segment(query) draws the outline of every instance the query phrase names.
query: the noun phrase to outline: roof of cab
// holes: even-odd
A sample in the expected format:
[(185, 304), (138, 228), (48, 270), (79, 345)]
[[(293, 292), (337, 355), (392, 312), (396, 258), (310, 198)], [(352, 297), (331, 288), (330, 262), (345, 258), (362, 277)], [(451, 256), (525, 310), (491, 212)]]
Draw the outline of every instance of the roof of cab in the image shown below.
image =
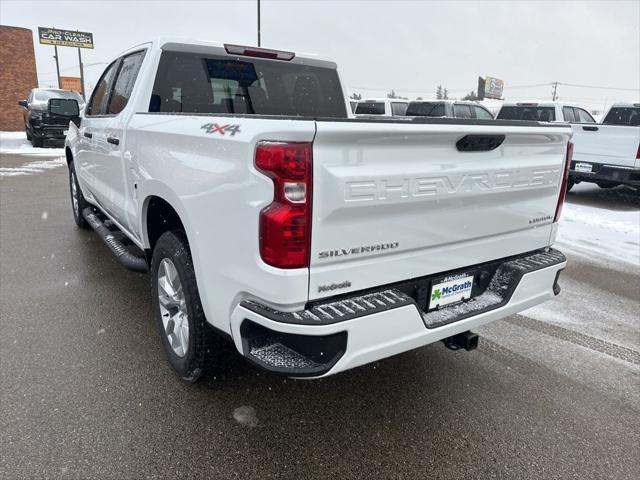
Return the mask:
[[(182, 37), (163, 36), (156, 38), (150, 42), (147, 42), (127, 50), (128, 51), (147, 45), (151, 45), (155, 48), (166, 50), (177, 51), (200, 53), (208, 53), (227, 54), (224, 46), (231, 43)], [(286, 60), (292, 63), (298, 63), (321, 66), (332, 68), (337, 68), (336, 63), (329, 59), (313, 53), (303, 52), (294, 52), (289, 49), (281, 49), (261, 46), (257, 47), (253, 45), (245, 45), (256, 50), (261, 49), (286, 51), (291, 52), (295, 55), (292, 60)], [(228, 54), (232, 57), (238, 55)]]

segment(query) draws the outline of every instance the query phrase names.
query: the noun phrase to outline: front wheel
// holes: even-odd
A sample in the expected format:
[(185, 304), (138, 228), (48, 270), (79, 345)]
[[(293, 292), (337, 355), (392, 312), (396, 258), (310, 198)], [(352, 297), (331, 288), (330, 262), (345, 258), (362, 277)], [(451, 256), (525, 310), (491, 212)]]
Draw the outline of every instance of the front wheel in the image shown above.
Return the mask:
[(164, 233), (158, 240), (152, 253), (151, 276), (152, 297), (155, 318), (165, 353), (169, 362), (176, 372), (185, 380), (191, 382), (198, 380), (205, 370), (206, 362), (209, 358), (210, 338), (198, 291), (193, 264), (186, 236), (183, 231), (175, 230)]

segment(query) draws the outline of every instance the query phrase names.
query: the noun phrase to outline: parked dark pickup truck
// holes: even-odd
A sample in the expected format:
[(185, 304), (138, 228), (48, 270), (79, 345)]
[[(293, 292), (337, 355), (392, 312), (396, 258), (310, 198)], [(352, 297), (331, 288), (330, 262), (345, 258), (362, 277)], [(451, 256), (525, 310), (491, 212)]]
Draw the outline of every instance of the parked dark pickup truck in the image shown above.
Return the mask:
[[(48, 143), (55, 143), (59, 145), (64, 141), (66, 132), (70, 121), (79, 122), (79, 111), (73, 107), (75, 101), (80, 109), (84, 108), (84, 101), (80, 95), (73, 91), (54, 89), (33, 89), (26, 100), (22, 100), (18, 102), (24, 108), (23, 115), (27, 138), (34, 147), (41, 147)], [(49, 108), (51, 99), (64, 101), (54, 101), (54, 109)]]

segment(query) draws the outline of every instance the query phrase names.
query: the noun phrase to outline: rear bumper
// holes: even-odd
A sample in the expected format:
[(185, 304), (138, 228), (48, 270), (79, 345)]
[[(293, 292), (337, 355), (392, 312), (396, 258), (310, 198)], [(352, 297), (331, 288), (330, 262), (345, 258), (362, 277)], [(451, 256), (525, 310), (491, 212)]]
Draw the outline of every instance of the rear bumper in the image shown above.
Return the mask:
[(575, 170), (575, 164), (580, 162), (573, 161), (569, 173), (569, 178), (577, 183), (582, 182), (592, 182), (590, 183), (605, 182), (634, 186), (635, 187), (640, 187), (640, 168), (618, 166), (614, 165), (599, 164), (590, 162), (583, 162), (592, 164), (592, 172), (588, 173), (584, 172), (579, 172)]
[(268, 370), (294, 377), (321, 377), (330, 375), (432, 343), (516, 313), (553, 298), (560, 291), (557, 282), (559, 273), (566, 265), (566, 258), (555, 249), (548, 252), (539, 252), (504, 263), (493, 277), (498, 278), (508, 270), (517, 272), (509, 286), (491, 285), (474, 300), (425, 314), (414, 299), (394, 288), (347, 297), (296, 312), (279, 312), (255, 302), (242, 302), (233, 311), (231, 319), (232, 334), (237, 349), (252, 362)]

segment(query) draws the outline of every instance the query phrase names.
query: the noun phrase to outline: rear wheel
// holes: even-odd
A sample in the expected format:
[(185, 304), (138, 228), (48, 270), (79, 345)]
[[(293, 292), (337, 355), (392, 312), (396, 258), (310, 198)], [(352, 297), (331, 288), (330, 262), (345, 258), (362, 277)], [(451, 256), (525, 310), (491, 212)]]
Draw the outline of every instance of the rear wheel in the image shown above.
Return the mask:
[(597, 182), (597, 185), (601, 188), (602, 188), (606, 189), (615, 187), (620, 185), (614, 182)]
[(83, 229), (87, 229), (90, 227), (82, 214), (83, 210), (89, 205), (84, 198), (77, 179), (74, 164), (74, 162), (70, 162), (69, 167), (69, 182), (72, 211), (76, 225)]
[(158, 240), (153, 251), (151, 270), (152, 297), (155, 318), (167, 359), (176, 372), (186, 381), (195, 382), (205, 371), (212, 340), (203, 311), (196, 282), (193, 264), (186, 236), (181, 230), (165, 232)]
[(31, 138), (31, 142), (33, 147), (42, 147), (43, 145), (43, 141), (42, 139), (35, 136), (32, 136)]

